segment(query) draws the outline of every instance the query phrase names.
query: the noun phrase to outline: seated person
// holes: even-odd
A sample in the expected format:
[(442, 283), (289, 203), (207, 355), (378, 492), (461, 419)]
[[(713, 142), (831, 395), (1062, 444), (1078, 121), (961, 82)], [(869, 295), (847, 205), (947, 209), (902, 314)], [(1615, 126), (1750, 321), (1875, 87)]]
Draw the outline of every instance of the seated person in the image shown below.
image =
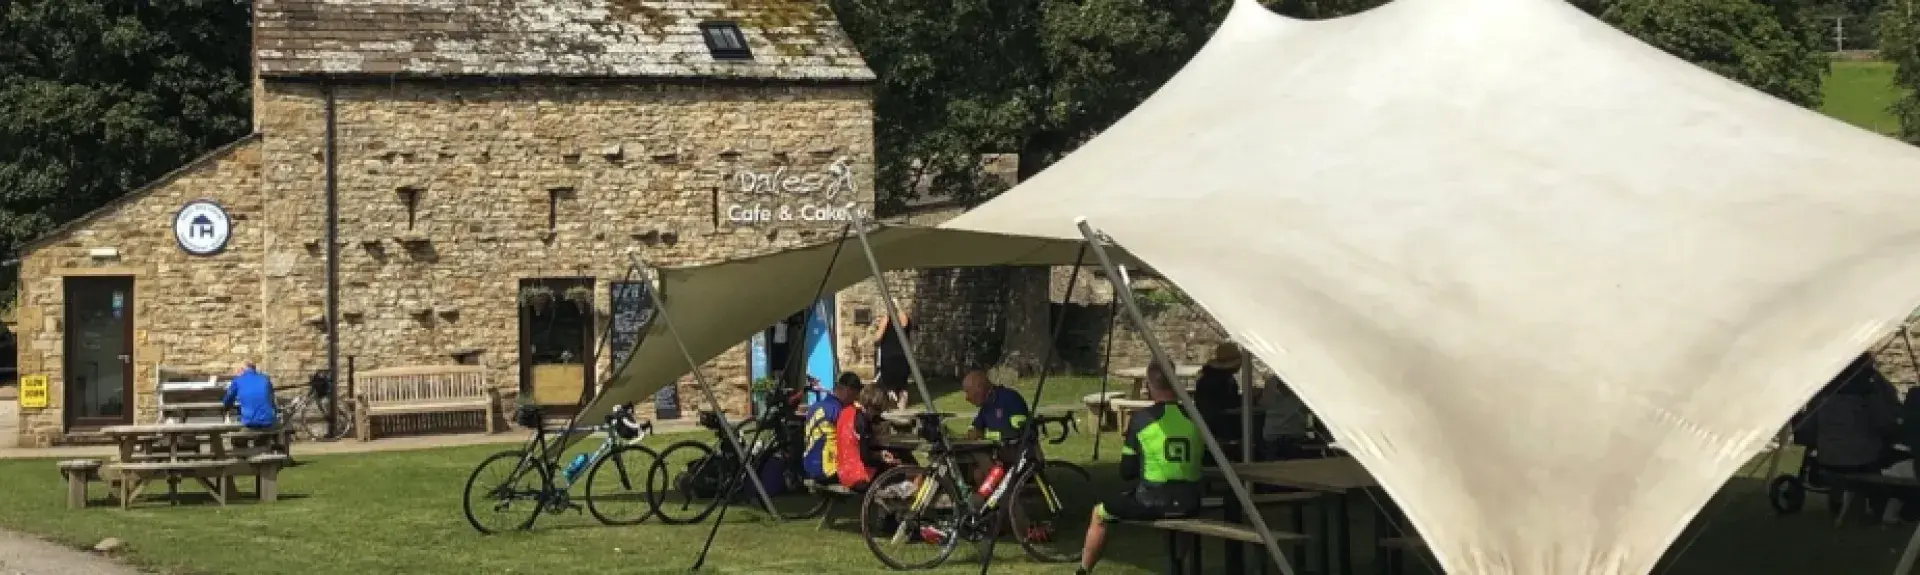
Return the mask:
[[(1901, 407), (1897, 399), (1897, 393), (1878, 370), (1871, 357), (1864, 352), (1835, 378), (1842, 379), (1832, 395), (1818, 405), (1813, 414), (1814, 461), (1823, 471), (1850, 474), (1879, 474), (1904, 457), (1894, 448), (1892, 440), (1899, 430), (1898, 414)], [(1869, 501), (1862, 509), (1875, 514), (1887, 500), (1882, 493), (1867, 493)], [(1837, 499), (1844, 494), (1834, 489), (1829, 496)]]
[(232, 409), (238, 404), (240, 422), (243, 427), (254, 430), (265, 430), (274, 428), (277, 423), (277, 410), (270, 379), (257, 371), (256, 365), (252, 362), (246, 362), (237, 372), (236, 376), (229, 384), (221, 403), (225, 409)]
[(1310, 446), (1308, 412), (1301, 399), (1276, 375), (1267, 375), (1265, 389), (1261, 392), (1259, 408), (1263, 411), (1261, 442), (1258, 452), (1261, 460), (1267, 461), (1312, 458), (1318, 455)]
[(1878, 473), (1899, 460), (1899, 452), (1892, 447), (1891, 440), (1898, 430), (1898, 414), (1901, 407), (1897, 398), (1897, 393), (1879, 372), (1869, 355), (1863, 354), (1837, 376), (1844, 379), (1834, 393), (1817, 407), (1813, 417), (1816, 462), (1825, 470), (1847, 473)]
[(875, 476), (901, 463), (902, 458), (898, 451), (881, 448), (875, 424), (884, 406), (892, 404), (891, 397), (879, 386), (865, 386), (855, 374), (847, 373), (836, 384), (836, 391), (843, 389), (858, 389), (853, 394), (858, 400), (842, 407), (836, 427), (838, 482), (852, 491), (864, 489)]
[[(979, 409), (965, 436), (968, 440), (985, 440), (998, 443), (1016, 441), (1031, 416), (1029, 406), (1018, 392), (993, 383), (984, 370), (972, 370), (963, 379), (963, 392), (967, 401)], [(995, 457), (1002, 463), (1012, 463), (1018, 454), (1018, 445), (1004, 445), (992, 452), (984, 451), (970, 451), (970, 479), (977, 482), (984, 478)]]
[(1170, 379), (1155, 365), (1148, 369), (1148, 394), (1155, 404), (1135, 413), (1124, 436), (1120, 469), (1121, 478), (1135, 484), (1096, 506), (1087, 532), (1079, 573), (1088, 573), (1098, 561), (1105, 541), (1108, 524), (1123, 520), (1148, 520), (1189, 515), (1199, 510), (1202, 492), (1202, 471), (1200, 454), (1205, 450), (1199, 428), (1182, 410), (1176, 400)]
[(1027, 403), (1018, 392), (993, 383), (984, 370), (972, 370), (963, 379), (963, 392), (967, 401), (979, 409), (966, 435), (968, 440), (1008, 441), (1013, 440), (1031, 416)]
[(1236, 443), (1241, 436), (1239, 427), (1240, 419), (1235, 410), (1241, 409), (1242, 395), (1237, 376), (1241, 367), (1242, 359), (1238, 346), (1231, 343), (1222, 343), (1216, 346), (1212, 358), (1201, 369), (1195, 381), (1193, 399), (1204, 422), (1217, 439)]
[[(856, 399), (858, 391), (858, 375), (843, 374), (832, 393), (823, 397), (808, 408), (804, 423), (805, 449), (803, 457), (803, 468), (808, 478), (818, 483), (827, 484), (836, 482), (839, 468), (838, 455), (837, 426), (842, 410)], [(850, 376), (856, 387), (844, 386)]]

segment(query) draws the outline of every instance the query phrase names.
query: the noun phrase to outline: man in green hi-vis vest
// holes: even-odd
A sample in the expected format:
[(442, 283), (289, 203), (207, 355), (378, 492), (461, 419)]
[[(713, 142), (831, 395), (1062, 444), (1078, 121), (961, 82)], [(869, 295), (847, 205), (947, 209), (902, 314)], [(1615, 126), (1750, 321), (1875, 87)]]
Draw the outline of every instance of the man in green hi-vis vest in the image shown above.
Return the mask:
[(1121, 478), (1136, 484), (1097, 505), (1087, 533), (1079, 573), (1088, 573), (1099, 559), (1106, 535), (1107, 524), (1122, 520), (1148, 520), (1189, 515), (1198, 510), (1201, 500), (1202, 454), (1205, 447), (1198, 427), (1176, 401), (1171, 380), (1154, 364), (1148, 370), (1148, 395), (1156, 403), (1134, 414), (1124, 437), (1120, 467)]

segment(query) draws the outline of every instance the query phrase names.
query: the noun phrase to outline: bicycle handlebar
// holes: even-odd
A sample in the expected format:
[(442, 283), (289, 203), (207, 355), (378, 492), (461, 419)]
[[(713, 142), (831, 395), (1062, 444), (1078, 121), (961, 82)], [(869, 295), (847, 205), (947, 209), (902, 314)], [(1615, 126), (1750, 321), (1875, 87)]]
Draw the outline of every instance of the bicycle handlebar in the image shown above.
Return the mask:
[[(1054, 416), (1036, 416), (1033, 420), (1036, 427), (1036, 433), (1038, 437), (1046, 438), (1049, 444), (1062, 444), (1072, 432), (1077, 431), (1077, 419), (1070, 414)], [(1048, 436), (1046, 432), (1048, 425), (1057, 425), (1059, 430), (1057, 435)]]

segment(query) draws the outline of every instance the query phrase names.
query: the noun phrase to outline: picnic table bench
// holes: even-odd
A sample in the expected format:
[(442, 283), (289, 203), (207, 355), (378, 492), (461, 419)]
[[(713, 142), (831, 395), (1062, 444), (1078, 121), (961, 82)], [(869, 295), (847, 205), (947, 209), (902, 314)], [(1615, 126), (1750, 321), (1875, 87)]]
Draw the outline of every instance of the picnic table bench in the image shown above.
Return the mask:
[(488, 382), (486, 367), (473, 365), (444, 365), (401, 367), (372, 370), (356, 376), (356, 390), (353, 404), (359, 440), (368, 441), (374, 438), (372, 419), (376, 417), (462, 412), (479, 412), (486, 432), (491, 434), (496, 432), (495, 411), (500, 402), (500, 393)]
[[(168, 488), (168, 500), (178, 503), (178, 484), (188, 480), (197, 482), (220, 504), (224, 505), (237, 490), (234, 479), (241, 476), (255, 477), (254, 491), (264, 503), (277, 500), (277, 473), (289, 460), (284, 444), (275, 439), (286, 437), (279, 430), (251, 431), (230, 423), (176, 423), (172, 424), (111, 426), (101, 430), (119, 444), (119, 455), (112, 463), (91, 459), (61, 461), (58, 466), (66, 480), (69, 507), (85, 507), (87, 485), (94, 481), (105, 482), (123, 508), (129, 508), (151, 482), (166, 481)], [(238, 447), (228, 448), (228, 439), (235, 439)]]
[[(1241, 543), (1264, 544), (1259, 533), (1250, 526), (1220, 520), (1191, 517), (1121, 522), (1124, 524), (1137, 525), (1165, 531), (1167, 544), (1168, 573), (1183, 573), (1179, 542), (1183, 535), (1192, 543), (1186, 555), (1188, 572), (1197, 574), (1202, 572), (1202, 538), (1212, 538)], [(1278, 545), (1299, 546), (1311, 540), (1309, 536), (1298, 532), (1269, 530)], [(1266, 563), (1261, 563), (1263, 573)]]

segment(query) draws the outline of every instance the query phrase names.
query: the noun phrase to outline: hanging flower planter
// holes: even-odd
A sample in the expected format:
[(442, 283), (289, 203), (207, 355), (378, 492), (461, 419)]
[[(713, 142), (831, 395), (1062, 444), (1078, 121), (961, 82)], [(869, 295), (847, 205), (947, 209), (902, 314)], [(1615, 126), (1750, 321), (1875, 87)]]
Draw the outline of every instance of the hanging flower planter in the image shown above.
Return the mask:
[(553, 303), (555, 294), (550, 287), (542, 285), (530, 285), (521, 287), (519, 299), (521, 305), (536, 310), (543, 310)]
[(564, 299), (573, 302), (583, 314), (592, 308), (593, 298), (592, 291), (588, 288), (584, 286), (574, 286), (567, 289), (564, 293)]

